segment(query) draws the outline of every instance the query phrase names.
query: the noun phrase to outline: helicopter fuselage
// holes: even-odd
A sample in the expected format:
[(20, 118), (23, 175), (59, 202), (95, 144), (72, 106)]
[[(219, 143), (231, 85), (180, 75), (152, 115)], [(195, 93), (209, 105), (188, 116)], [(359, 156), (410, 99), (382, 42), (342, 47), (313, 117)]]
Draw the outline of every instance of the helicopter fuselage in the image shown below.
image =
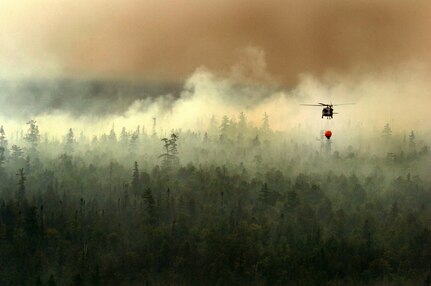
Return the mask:
[(333, 106), (346, 105), (350, 105), (355, 103), (351, 103), (337, 104), (335, 105), (331, 103), (329, 104), (327, 104), (319, 102), (318, 104), (301, 104), (299, 105), (308, 106), (314, 106), (323, 107), (322, 112), (322, 120), (325, 116), (328, 119), (332, 119), (334, 114), (339, 114), (335, 112), (334, 111)]
[(326, 118), (330, 119), (333, 118), (333, 108), (331, 106), (327, 106), (322, 109), (322, 118), (326, 117)]

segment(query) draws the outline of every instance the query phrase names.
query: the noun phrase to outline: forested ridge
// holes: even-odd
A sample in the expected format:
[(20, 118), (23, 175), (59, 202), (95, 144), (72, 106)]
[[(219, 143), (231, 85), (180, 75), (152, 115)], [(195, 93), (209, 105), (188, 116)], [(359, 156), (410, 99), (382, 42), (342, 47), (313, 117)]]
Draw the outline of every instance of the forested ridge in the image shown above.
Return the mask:
[(365, 285), (431, 285), (431, 187), (429, 175), (431, 158), (426, 141), (410, 130), (407, 136), (399, 136), (386, 125), (373, 146), (367, 149), (353, 145), (337, 149), (324, 141), (301, 141), (270, 129), (266, 113), (260, 127), (251, 127), (242, 112), (237, 123), (225, 115), (219, 124), (213, 117), (207, 132), (173, 130), (165, 135), (154, 127), (150, 132), (138, 127), (134, 130), (123, 129), (92, 137), (85, 134), (75, 134), (71, 127), (60, 140), (42, 134), (36, 121), (29, 121), (26, 132), (10, 135), (2, 126), (0, 135), (0, 285)]

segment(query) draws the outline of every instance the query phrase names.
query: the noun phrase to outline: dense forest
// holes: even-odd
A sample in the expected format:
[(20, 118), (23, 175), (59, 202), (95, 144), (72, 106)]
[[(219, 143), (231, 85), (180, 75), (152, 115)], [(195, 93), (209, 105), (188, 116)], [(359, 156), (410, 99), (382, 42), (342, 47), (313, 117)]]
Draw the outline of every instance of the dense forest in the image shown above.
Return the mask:
[(344, 147), (324, 138), (305, 140), (270, 128), (269, 116), (265, 113), (259, 127), (248, 123), (245, 113), (241, 113), (237, 118), (211, 118), (206, 131), (158, 130), (155, 118), (151, 128), (113, 129), (107, 134), (84, 134), (67, 127), (62, 138), (49, 137), (35, 120), (29, 121), (22, 131), (0, 129), (0, 285), (346, 285), (431, 285), (431, 157), (426, 140), (410, 130), (395, 132), (388, 124), (382, 127), (368, 146), (357, 140)]

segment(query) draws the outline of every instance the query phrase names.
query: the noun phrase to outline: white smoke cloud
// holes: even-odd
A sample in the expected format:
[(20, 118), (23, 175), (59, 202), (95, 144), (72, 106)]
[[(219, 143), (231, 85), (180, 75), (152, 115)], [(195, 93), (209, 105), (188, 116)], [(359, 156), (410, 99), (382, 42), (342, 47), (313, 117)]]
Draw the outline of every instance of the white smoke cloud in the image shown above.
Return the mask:
[[(193, 130), (206, 130), (212, 114), (220, 119), (224, 114), (237, 121), (240, 112), (245, 112), (250, 122), (256, 126), (260, 126), (264, 111), (270, 115), (270, 125), (275, 130), (300, 134), (314, 140), (322, 129), (332, 129), (335, 137), (341, 142), (351, 143), (360, 138), (379, 135), (384, 125), (390, 123), (395, 133), (405, 133), (411, 130), (429, 136), (429, 113), (431, 84), (428, 80), (428, 71), (415, 65), (404, 65), (398, 69), (385, 70), (379, 73), (350, 75), (330, 74), (320, 79), (312, 75), (303, 75), (298, 85), (293, 88), (280, 88), (265, 70), (264, 53), (255, 48), (249, 48), (244, 55), (249, 61), (240, 60), (225, 76), (217, 74), (203, 67), (198, 68), (185, 82), (179, 97), (167, 94), (153, 98), (137, 99), (121, 114), (103, 116), (97, 115), (86, 115), (76, 118), (66, 111), (48, 111), (35, 117), (40, 126), (41, 131), (60, 136), (66, 133), (69, 127), (86, 133), (99, 134), (109, 131), (113, 125), (118, 133), (123, 126), (132, 131), (139, 125), (144, 126), (148, 133), (152, 127), (152, 118), (157, 118), (158, 132), (167, 133), (172, 129)], [(321, 108), (300, 106), (299, 103), (318, 103), (316, 102), (348, 103), (353, 101), (356, 105), (335, 107), (336, 114), (333, 120), (321, 119)], [(3, 118), (2, 122), (9, 128), (25, 128), (25, 120), (19, 121)], [(265, 80), (256, 81), (255, 76)]]

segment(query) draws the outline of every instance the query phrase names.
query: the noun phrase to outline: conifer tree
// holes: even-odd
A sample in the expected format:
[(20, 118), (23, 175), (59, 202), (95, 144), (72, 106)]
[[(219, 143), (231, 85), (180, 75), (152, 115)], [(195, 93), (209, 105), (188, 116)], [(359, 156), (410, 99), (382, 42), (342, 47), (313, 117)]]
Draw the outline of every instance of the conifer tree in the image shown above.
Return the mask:
[(158, 157), (161, 158), (162, 158), (162, 166), (165, 167), (169, 167), (169, 159), (170, 155), (169, 144), (169, 139), (167, 138), (163, 138), (160, 140), (164, 142), (163, 149), (164, 147), (164, 153), (163, 153)]
[(155, 221), (155, 201), (153, 197), (152, 192), (150, 188), (147, 188), (144, 192), (143, 197), (146, 208), (149, 221), (152, 223)]
[(172, 133), (169, 139), (167, 138), (163, 138), (160, 140), (164, 142), (164, 143), (163, 147), (165, 152), (158, 156), (160, 157), (158, 158), (162, 158), (162, 163), (163, 167), (168, 168), (168, 169), (175, 166), (178, 166), (179, 164), (178, 152), (177, 147), (178, 146), (177, 141), (179, 137), (174, 133)]
[(20, 147), (16, 145), (12, 145), (11, 150), (12, 148), (12, 151), (11, 158), (16, 161), (17, 160), (22, 158), (24, 153), (22, 149), (21, 147), (20, 149)]
[(40, 140), (40, 134), (39, 129), (37, 125), (35, 120), (31, 120), (26, 124), (30, 126), (29, 127), (27, 133), (24, 138), (31, 146), (32, 153), (33, 152), (35, 152)]
[(409, 145), (411, 149), (414, 149), (416, 144), (415, 143), (415, 135), (413, 129), (409, 135)]
[(123, 127), (120, 135), (120, 140), (121, 144), (126, 145), (128, 144), (128, 138), (129, 140), (128, 136), (129, 137), (125, 127)]
[(263, 116), (262, 124), (261, 128), (261, 132), (263, 136), (268, 136), (270, 134), (271, 130), (269, 124), (269, 115), (265, 112)]
[(139, 191), (140, 185), (140, 181), (139, 170), (137, 161), (135, 161), (134, 164), (132, 179), (132, 183), (131, 183), (133, 191), (136, 193)]
[(110, 132), (109, 137), (109, 141), (115, 143), (117, 142), (117, 137), (115, 131), (114, 124), (113, 124), (111, 129)]
[(204, 133), (203, 141), (206, 145), (209, 141), (209, 137), (207, 132)]
[(177, 147), (178, 146), (177, 142), (179, 138), (175, 133), (172, 133), (169, 140), (169, 149), (170, 153), (171, 165), (176, 166), (179, 164), (178, 152)]
[(255, 135), (257, 136), (253, 139), (252, 144), (254, 147), (258, 147), (260, 144), (259, 135)]
[(8, 140), (6, 139), (6, 135), (3, 126), (0, 126), (0, 148), (3, 148), (4, 150), (4, 156), (7, 156), (8, 150)]
[(3, 127), (2, 125), (0, 128), (0, 167), (3, 165), (6, 159), (8, 149), (7, 146), (7, 142), (5, 134)]
[(25, 195), (25, 191), (26, 189), (25, 184), (26, 178), (25, 173), (23, 168), (21, 168), (16, 175), (17, 175), (19, 179), (18, 182), (18, 190), (16, 196), (18, 201), (20, 202), (24, 201)]
[(220, 134), (225, 138), (227, 137), (228, 133), (228, 131), (230, 123), (229, 117), (226, 115), (224, 115), (222, 119), (222, 121), (220, 127)]
[(392, 135), (392, 130), (389, 124), (390, 123), (386, 123), (383, 129), (382, 133), (383, 137), (387, 139), (391, 137)]
[(269, 192), (268, 187), (266, 183), (264, 183), (262, 187), (260, 192), (259, 193), (259, 200), (265, 204), (267, 204), (269, 200)]
[(75, 140), (74, 133), (72, 129), (73, 128), (70, 128), (66, 136), (65, 148), (65, 152), (70, 154), (74, 152), (74, 148)]
[(244, 132), (246, 131), (247, 125), (247, 121), (246, 116), (244, 112), (240, 112), (239, 117), (238, 126), (239, 132), (245, 133)]
[(293, 190), (288, 192), (287, 199), (288, 208), (290, 209), (294, 209), (299, 205), (299, 201), (297, 193), (295, 190)]
[(137, 145), (139, 137), (139, 133), (135, 131), (131, 136), (129, 141), (128, 148), (129, 154), (131, 154), (133, 156), (137, 155), (136, 154)]
[(4, 147), (0, 147), (0, 167), (4, 164), (5, 160), (5, 151)]

